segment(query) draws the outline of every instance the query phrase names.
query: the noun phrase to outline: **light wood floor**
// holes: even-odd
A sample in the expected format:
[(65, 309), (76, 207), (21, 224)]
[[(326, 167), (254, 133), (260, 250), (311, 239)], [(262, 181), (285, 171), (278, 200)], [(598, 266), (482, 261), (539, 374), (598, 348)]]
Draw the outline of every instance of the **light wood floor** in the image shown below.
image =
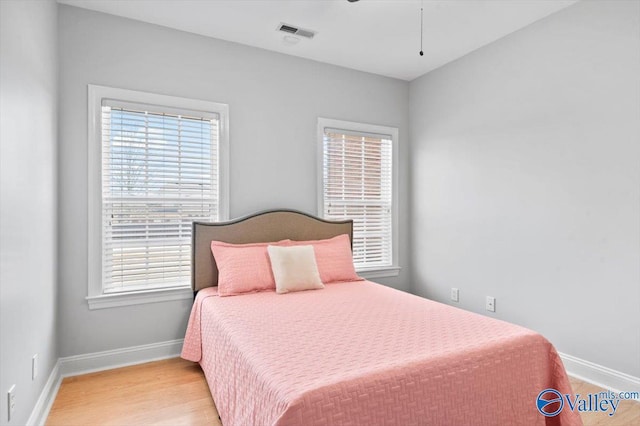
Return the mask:
[[(611, 417), (604, 413), (588, 412), (580, 413), (585, 426), (636, 426), (640, 425), (640, 402), (625, 400), (627, 401), (621, 401), (615, 414)], [(604, 390), (599, 387), (582, 381), (572, 377), (570, 377), (571, 386), (574, 394), (584, 395), (590, 393), (597, 393)]]
[(63, 380), (46, 423), (50, 426), (121, 425), (197, 425), (220, 426), (220, 421), (203, 373), (199, 365), (179, 358), (166, 360), (68, 378)]
[[(205, 379), (199, 365), (177, 358), (64, 379), (50, 413), (46, 424), (50, 426), (97, 425), (196, 425), (221, 426), (220, 422)], [(607, 426), (640, 425), (640, 402), (622, 401), (615, 415), (611, 417), (601, 413), (583, 413), (584, 426)], [(572, 378), (571, 381), (574, 393), (582, 394), (600, 392), (600, 388)]]

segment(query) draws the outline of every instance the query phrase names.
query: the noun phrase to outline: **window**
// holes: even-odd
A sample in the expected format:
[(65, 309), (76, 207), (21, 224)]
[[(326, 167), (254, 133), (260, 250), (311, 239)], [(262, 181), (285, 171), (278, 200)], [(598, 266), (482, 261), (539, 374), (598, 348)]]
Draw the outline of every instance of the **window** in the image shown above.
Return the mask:
[(98, 271), (90, 270), (89, 303), (91, 308), (186, 297), (190, 296), (191, 264), (191, 230), (193, 221), (215, 221), (226, 218), (225, 157), (227, 141), (227, 106), (222, 104), (94, 86), (90, 86), (90, 177), (90, 262)]
[(320, 159), (319, 172), (319, 215), (330, 220), (350, 219), (354, 221), (353, 251), (354, 263), (358, 271), (369, 277), (397, 275), (399, 270), (397, 259), (397, 176), (396, 172), (398, 129), (394, 128), (319, 118), (318, 124), (319, 154)]

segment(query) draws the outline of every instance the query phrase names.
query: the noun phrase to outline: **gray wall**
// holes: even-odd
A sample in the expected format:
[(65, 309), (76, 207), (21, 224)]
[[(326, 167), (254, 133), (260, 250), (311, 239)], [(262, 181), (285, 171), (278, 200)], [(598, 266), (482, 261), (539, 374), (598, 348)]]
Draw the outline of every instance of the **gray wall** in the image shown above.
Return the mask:
[(408, 83), (258, 49), (62, 5), (59, 12), (61, 116), (60, 125), (60, 335), (61, 356), (65, 356), (182, 338), (191, 304), (189, 300), (89, 311), (85, 300), (87, 287), (87, 83), (228, 103), (230, 107), (230, 216), (235, 217), (268, 208), (287, 207), (316, 213), (316, 130), (317, 116), (400, 127), (400, 206), (401, 276), (383, 282), (408, 290), (408, 206), (407, 201)]
[(460, 307), (483, 313), (485, 294), (497, 297), (495, 317), (527, 326), (547, 336), (562, 352), (640, 377), (640, 3), (636, 1), (583, 1), (411, 82), (410, 86), (412, 234), (413, 291), (449, 303), (450, 287), (460, 288)]
[[(21, 425), (25, 424), (57, 359), (56, 312), (56, 255), (57, 233), (56, 220), (57, 204), (56, 163), (57, 128), (57, 49), (56, 42), (57, 8), (54, 1), (0, 1), (0, 246), (0, 393), (0, 424)], [(11, 422), (7, 424), (7, 405), (6, 392), (15, 383), (16, 411)], [(35, 381), (31, 380), (31, 359), (36, 352), (39, 357), (39, 374)]]

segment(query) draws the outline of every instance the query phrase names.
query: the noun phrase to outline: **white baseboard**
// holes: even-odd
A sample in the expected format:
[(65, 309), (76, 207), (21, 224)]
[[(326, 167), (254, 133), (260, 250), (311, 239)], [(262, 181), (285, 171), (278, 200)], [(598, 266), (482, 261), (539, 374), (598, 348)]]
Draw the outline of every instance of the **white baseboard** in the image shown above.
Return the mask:
[(44, 425), (46, 419), (56, 397), (62, 379), (59, 372), (59, 359), (54, 366), (30, 416), (27, 422), (27, 426)]
[(561, 352), (560, 355), (568, 374), (579, 379), (593, 384), (606, 389), (618, 392), (623, 391), (636, 392), (640, 392), (640, 378), (626, 374), (576, 357), (562, 353)]
[(119, 349), (59, 358), (54, 367), (27, 422), (27, 426), (39, 426), (45, 423), (58, 391), (63, 378), (73, 376), (155, 361), (179, 356), (183, 345), (183, 339)]
[(182, 349), (183, 339), (169, 341), (132, 347), (60, 358), (60, 374), (62, 378), (66, 377), (73, 376), (106, 370), (175, 357), (179, 356)]

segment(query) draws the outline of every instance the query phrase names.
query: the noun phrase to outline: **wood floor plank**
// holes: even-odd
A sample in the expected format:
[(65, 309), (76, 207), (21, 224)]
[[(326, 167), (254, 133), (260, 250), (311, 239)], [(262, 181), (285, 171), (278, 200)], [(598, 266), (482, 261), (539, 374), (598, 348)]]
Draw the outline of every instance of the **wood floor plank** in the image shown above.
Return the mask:
[[(585, 426), (613, 426), (640, 425), (640, 402), (627, 400), (621, 402), (613, 416), (609, 416), (608, 414), (599, 412), (586, 412), (580, 413)], [(586, 395), (584, 394), (595, 394), (603, 391), (604, 389), (589, 383), (585, 382), (573, 377), (570, 377), (571, 386), (574, 394)]]
[[(187, 426), (221, 426), (205, 377), (199, 365), (178, 358), (170, 359), (64, 379), (47, 420), (47, 426), (101, 425), (112, 426), (145, 425), (168, 426), (182, 425)], [(640, 425), (640, 403), (631, 401), (621, 401), (615, 416), (609, 416), (604, 413), (582, 413), (584, 426), (607, 426)], [(603, 389), (571, 377), (572, 390), (577, 394), (598, 393)]]
[(212, 399), (203, 373), (198, 365), (178, 358), (166, 360), (68, 378), (64, 379), (53, 405), (46, 424), (52, 426), (93, 425), (205, 425), (220, 425), (218, 414)]

